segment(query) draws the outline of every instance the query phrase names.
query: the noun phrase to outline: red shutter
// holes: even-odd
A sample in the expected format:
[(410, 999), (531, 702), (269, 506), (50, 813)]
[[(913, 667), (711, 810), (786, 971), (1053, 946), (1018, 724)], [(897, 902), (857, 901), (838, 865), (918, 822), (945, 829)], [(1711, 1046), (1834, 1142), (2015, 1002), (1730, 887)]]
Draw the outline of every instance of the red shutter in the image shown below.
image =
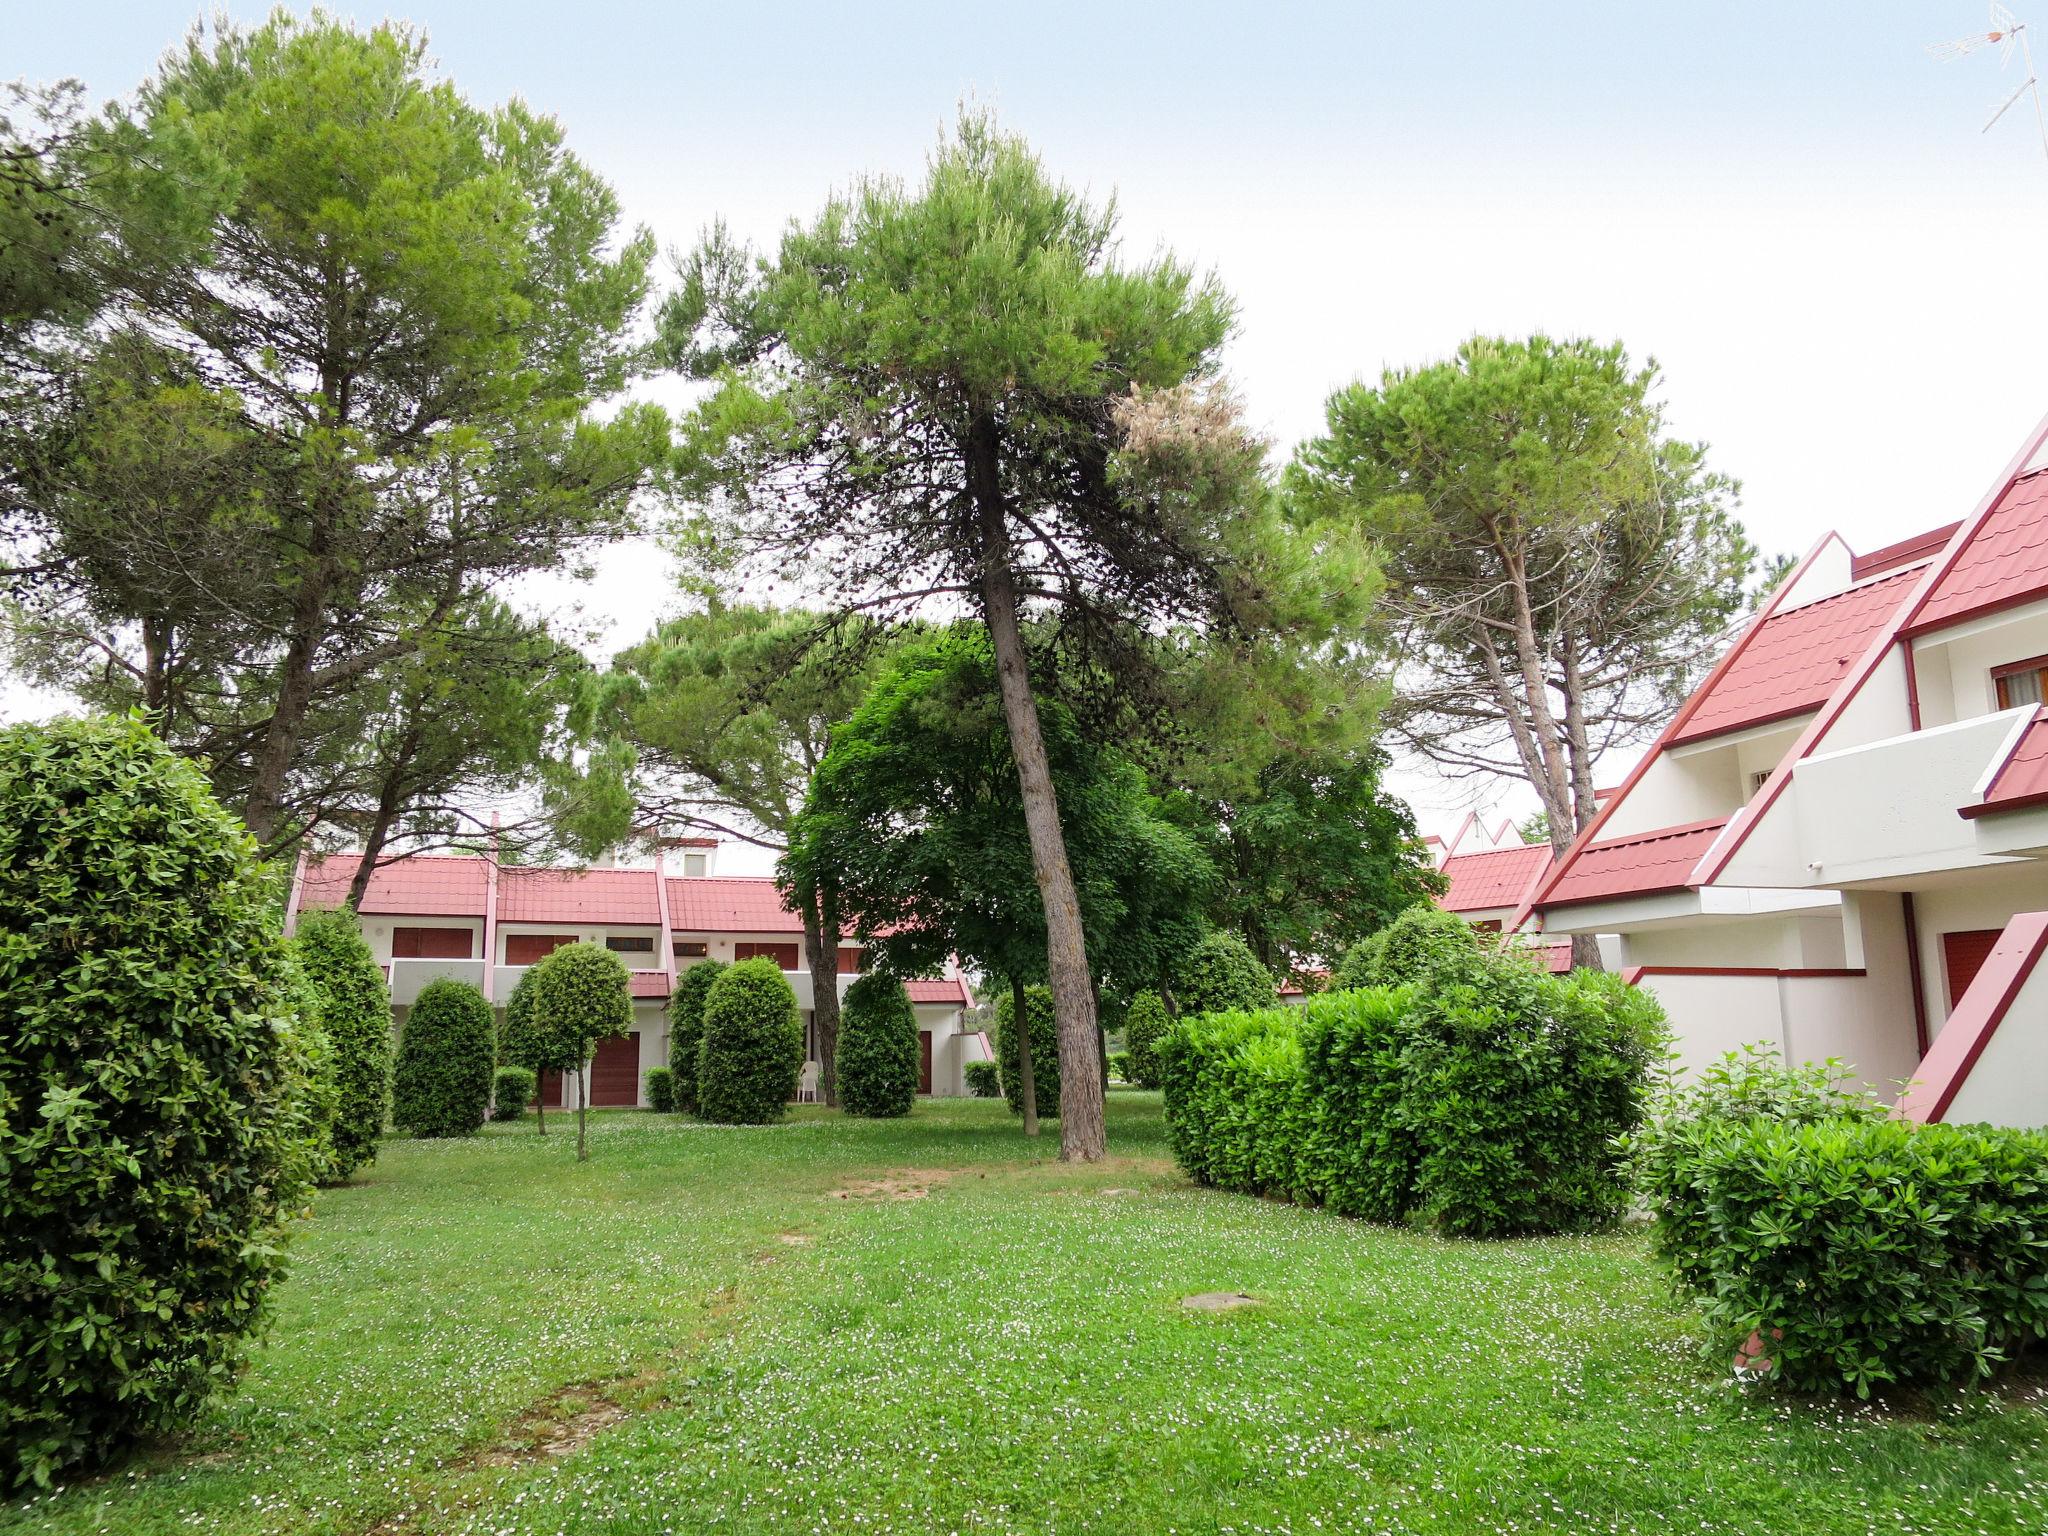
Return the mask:
[(1947, 932), (1941, 935), (1950, 1011), (1955, 1009), (2003, 932), (1998, 929)]
[(474, 937), (472, 931), (466, 928), (426, 927), (394, 927), (393, 932), (392, 955), (397, 958), (471, 959)]
[(506, 966), (522, 966), (534, 964), (556, 949), (577, 942), (573, 935), (508, 934), (505, 940)]
[(640, 1035), (637, 1031), (624, 1036), (597, 1041), (590, 1069), (590, 1102), (593, 1107), (631, 1107), (637, 1105), (639, 1098)]
[(920, 1069), (919, 1094), (930, 1095), (932, 1092), (933, 1048), (933, 1035), (931, 1031), (920, 1031)]
[(838, 949), (837, 958), (838, 969), (843, 974), (858, 974), (865, 970), (865, 961), (864, 950), (858, 947), (843, 946)]
[(735, 943), (735, 960), (742, 960), (758, 957), (765, 957), (775, 960), (781, 970), (793, 972), (799, 969), (798, 946), (793, 943), (773, 943), (740, 941)]

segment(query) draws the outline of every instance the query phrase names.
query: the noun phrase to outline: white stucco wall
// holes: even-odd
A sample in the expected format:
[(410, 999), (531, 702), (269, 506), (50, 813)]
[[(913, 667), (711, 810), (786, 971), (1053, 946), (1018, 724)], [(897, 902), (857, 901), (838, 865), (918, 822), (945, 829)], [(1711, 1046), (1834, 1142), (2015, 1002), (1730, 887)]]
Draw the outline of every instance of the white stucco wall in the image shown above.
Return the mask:
[(1992, 669), (2048, 653), (2048, 601), (2020, 607), (1921, 637), (1914, 644), (1915, 668), (1924, 726), (1930, 726), (1998, 711)]
[(1916, 919), (1921, 949), (1921, 966), (1930, 1034), (1937, 1036), (1949, 1013), (1942, 936), (1945, 932), (2002, 929), (2015, 913), (2048, 909), (2048, 864), (2033, 862), (1978, 871), (1966, 878), (1953, 877), (1945, 884), (1915, 891)]
[(1986, 1122), (2032, 1129), (2048, 1125), (2048, 964), (2038, 964), (2013, 1001), (1942, 1118), (1949, 1123)]

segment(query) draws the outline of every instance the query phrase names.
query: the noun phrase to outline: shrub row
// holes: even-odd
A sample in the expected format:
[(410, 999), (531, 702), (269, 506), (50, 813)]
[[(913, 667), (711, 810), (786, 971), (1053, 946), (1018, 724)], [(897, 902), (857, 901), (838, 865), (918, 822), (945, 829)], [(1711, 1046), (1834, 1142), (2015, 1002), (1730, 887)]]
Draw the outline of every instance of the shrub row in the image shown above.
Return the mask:
[(1736, 1349), (1738, 1365), (1801, 1390), (1870, 1392), (1876, 1386), (1965, 1382), (1984, 1377), (2048, 1335), (2048, 1135), (1980, 1126), (1917, 1125), (1893, 1119), (1872, 1097), (1841, 1091), (1836, 1065), (1787, 1069), (1763, 1052), (1734, 1056), (1664, 1102), (1629, 1146), (1640, 1186), (1653, 1212), (1652, 1242), (1681, 1291), (1698, 1302), (1718, 1347)]
[(1614, 1141), (1638, 1125), (1662, 1034), (1662, 1014), (1653, 998), (1604, 973), (1545, 976), (1523, 954), (1445, 927), (1442, 914), (1420, 913), (1396, 923), (1381, 953), (1414, 954), (1412, 983), (1326, 993), (1304, 1006), (1183, 1018), (1159, 1045), (1170, 1147), (1183, 1168), (1201, 1183), (1326, 1206), (1340, 1214), (1383, 1220), (1412, 1220), (1455, 1235), (1490, 1236), (1584, 1230), (1612, 1223), (1627, 1205), (1627, 1181)]

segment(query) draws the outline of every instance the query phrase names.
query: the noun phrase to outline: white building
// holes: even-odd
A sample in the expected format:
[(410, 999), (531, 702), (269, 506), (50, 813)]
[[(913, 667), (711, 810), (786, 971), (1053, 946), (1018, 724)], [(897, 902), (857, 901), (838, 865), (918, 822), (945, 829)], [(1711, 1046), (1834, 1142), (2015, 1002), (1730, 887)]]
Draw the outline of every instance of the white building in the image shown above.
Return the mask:
[[(805, 1023), (809, 1058), (816, 1061), (812, 976), (804, 964), (801, 924), (768, 878), (714, 876), (715, 845), (685, 845), (682, 876), (668, 875), (662, 860), (647, 868), (565, 869), (504, 866), (479, 856), (402, 855), (376, 868), (358, 910), (363, 932), (388, 979), (398, 1022), (425, 985), (444, 976), (476, 985), (500, 1011), (525, 968), (561, 945), (588, 941), (618, 952), (630, 972), (636, 1027), (626, 1038), (599, 1042), (590, 1072), (592, 1107), (645, 1105), (644, 1072), (668, 1062), (667, 1004), (677, 973), (704, 959), (772, 958), (788, 976)], [(920, 1030), (922, 1093), (956, 1097), (965, 1093), (964, 1065), (987, 1055), (986, 1039), (963, 1028), (971, 994), (955, 967), (945, 977), (907, 982)], [(338, 906), (344, 901), (360, 862), (357, 855), (301, 858), (289, 901), (287, 929), (302, 909)], [(842, 993), (864, 967), (863, 952), (849, 943), (839, 949), (839, 988)], [(575, 1106), (577, 1088), (551, 1078), (542, 1091), (547, 1107)]]

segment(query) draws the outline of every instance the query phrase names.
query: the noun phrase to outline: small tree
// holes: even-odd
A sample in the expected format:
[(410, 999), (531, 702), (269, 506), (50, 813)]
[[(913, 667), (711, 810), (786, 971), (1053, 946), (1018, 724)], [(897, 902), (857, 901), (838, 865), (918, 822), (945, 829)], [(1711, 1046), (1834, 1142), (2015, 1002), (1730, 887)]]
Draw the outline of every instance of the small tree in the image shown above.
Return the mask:
[(619, 955), (598, 944), (583, 942), (555, 949), (534, 967), (533, 1024), (538, 1033), (553, 1037), (555, 1054), (573, 1061), (579, 1075), (577, 1159), (587, 1160), (587, 1115), (589, 1095), (589, 1062), (597, 1041), (628, 1034), (633, 1018), (629, 973)]
[(541, 1027), (534, 1010), (538, 966), (532, 966), (524, 970), (507, 1003), (499, 1050), (504, 1062), (524, 1069), (533, 1077), (539, 1134), (545, 1135), (544, 1089), (547, 1072), (567, 1073), (579, 1066), (575, 1040), (566, 1040)]
[(284, 1265), (284, 1239), (307, 1186), (311, 1124), (303, 1102), (305, 1063), (295, 1050), (293, 999), (264, 882), (245, 831), (213, 798), (201, 776), (132, 720), (13, 727), (0, 732), (0, 1332), (0, 1484), (49, 1483), (54, 1473), (185, 1422), (235, 1373)]
[(535, 1097), (537, 1080), (533, 1072), (524, 1066), (508, 1065), (497, 1068), (494, 1076), (492, 1119), (502, 1122), (511, 1122), (522, 1118), (525, 1106)]
[(292, 948), (304, 976), (320, 1002), (317, 1022), (331, 1045), (339, 1100), (332, 1132), (334, 1159), (330, 1177), (339, 1182), (375, 1158), (389, 1103), (392, 1056), (390, 999), (385, 981), (353, 912), (345, 908), (300, 912)]
[(1160, 1066), (1155, 1053), (1156, 1044), (1168, 1029), (1170, 1021), (1162, 1001), (1157, 993), (1145, 991), (1133, 998), (1125, 1018), (1125, 1035), (1131, 1080), (1145, 1088), (1157, 1088), (1161, 1085)]
[(803, 1031), (794, 992), (776, 963), (764, 957), (737, 962), (718, 976), (705, 1002), (698, 1079), (699, 1113), (707, 1120), (730, 1124), (768, 1124), (781, 1118), (801, 1076), (804, 1057)]
[(445, 978), (427, 984), (409, 1010), (403, 1026), (393, 1082), (393, 1123), (419, 1138), (472, 1135), (483, 1123), (490, 1103), (496, 1046), (494, 1022), (489, 1004), (475, 986)]
[(698, 1077), (705, 1003), (713, 986), (726, 967), (725, 962), (703, 958), (678, 975), (669, 1003), (669, 1053), (677, 1110), (695, 1115), (699, 1108)]
[(1239, 936), (1216, 931), (1207, 936), (1184, 958), (1177, 971), (1172, 990), (1179, 1013), (1189, 1016), (1235, 1010), (1252, 1010), (1273, 1007), (1277, 1001), (1274, 981)]
[[(1056, 1049), (1056, 1026), (1052, 993), (1044, 986), (1017, 987), (1013, 985), (997, 995), (994, 1045), (1004, 1097), (1013, 1113), (1053, 1116), (1059, 1114), (1062, 1063)], [(1024, 998), (1029, 1030), (1020, 1041), (1016, 1020), (1018, 995)]]
[(920, 1044), (914, 1007), (901, 981), (886, 972), (869, 972), (855, 981), (847, 992), (838, 1047), (841, 1106), (849, 1114), (877, 1118), (902, 1116), (913, 1108), (919, 1079)]

